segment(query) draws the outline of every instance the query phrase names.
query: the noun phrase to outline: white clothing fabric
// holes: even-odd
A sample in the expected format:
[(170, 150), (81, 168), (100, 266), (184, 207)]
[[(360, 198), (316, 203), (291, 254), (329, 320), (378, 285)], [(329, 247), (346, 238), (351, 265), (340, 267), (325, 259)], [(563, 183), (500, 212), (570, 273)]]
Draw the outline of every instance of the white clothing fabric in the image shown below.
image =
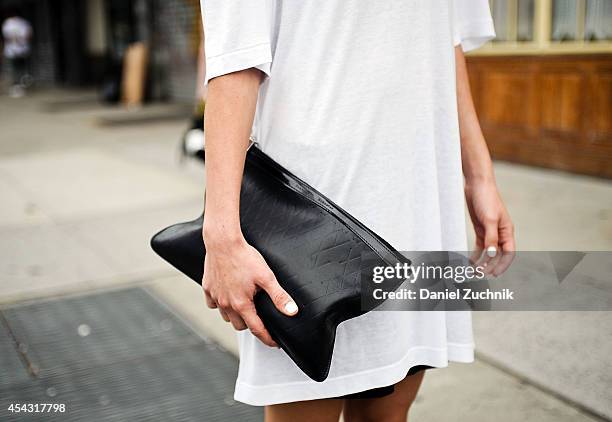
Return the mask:
[[(393, 0), (377, 1), (355, 0), (206, 0), (202, 2), (206, 38), (207, 82), (214, 77), (255, 66), (267, 75), (261, 85), (253, 133), (262, 150), (322, 192), (401, 251), (467, 250), (454, 66), (454, 45), (460, 44), (467, 52), (495, 36), (487, 0)], [(333, 397), (393, 384), (404, 378), (409, 368), (418, 365), (445, 367), (449, 361), (468, 362), (474, 360), (470, 312), (371, 312), (339, 325), (329, 378), (320, 384), (311, 380), (280, 350), (266, 347), (247, 331), (239, 333), (240, 364), (234, 399), (253, 405), (261, 405)]]
[(3, 22), (2, 29), (2, 33), (4, 41), (4, 56), (9, 59), (25, 57), (30, 53), (30, 38), (32, 34), (32, 29), (30, 24), (24, 19), (20, 17), (12, 17), (7, 19)]

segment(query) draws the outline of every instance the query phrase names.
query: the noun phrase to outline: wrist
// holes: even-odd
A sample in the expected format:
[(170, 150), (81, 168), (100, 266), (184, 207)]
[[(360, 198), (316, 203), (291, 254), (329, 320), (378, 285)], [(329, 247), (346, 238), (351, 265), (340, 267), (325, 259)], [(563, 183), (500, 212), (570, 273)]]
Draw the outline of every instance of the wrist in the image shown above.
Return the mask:
[(202, 234), (205, 245), (207, 249), (223, 247), (221, 248), (236, 246), (244, 242), (244, 238), (239, 223), (214, 219), (205, 217), (203, 227)]
[(464, 176), (465, 180), (465, 184), (469, 186), (474, 185), (484, 185), (491, 184), (496, 185), (494, 173), (492, 172), (481, 172), (466, 174)]
[(479, 184), (487, 184), (491, 183), (495, 184), (495, 177), (492, 163), (489, 157), (481, 157), (477, 160), (464, 160), (463, 171), (466, 184), (470, 185)]
[(466, 184), (482, 184), (495, 183), (495, 179), (492, 161), (485, 140), (480, 131), (470, 136), (464, 135), (461, 138), (461, 146), (462, 168)]

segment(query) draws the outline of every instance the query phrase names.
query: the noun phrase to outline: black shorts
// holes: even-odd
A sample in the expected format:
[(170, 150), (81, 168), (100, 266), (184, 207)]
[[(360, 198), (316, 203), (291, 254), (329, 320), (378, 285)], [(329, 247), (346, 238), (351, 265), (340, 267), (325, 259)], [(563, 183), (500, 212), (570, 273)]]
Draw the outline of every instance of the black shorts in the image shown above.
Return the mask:
[[(370, 399), (383, 397), (392, 394), (394, 391), (394, 385), (389, 385), (391, 386), (386, 386), (363, 391), (342, 396), (338, 397), (344, 399)], [(425, 365), (418, 365), (410, 368), (406, 376), (410, 376), (422, 371), (433, 368)]]

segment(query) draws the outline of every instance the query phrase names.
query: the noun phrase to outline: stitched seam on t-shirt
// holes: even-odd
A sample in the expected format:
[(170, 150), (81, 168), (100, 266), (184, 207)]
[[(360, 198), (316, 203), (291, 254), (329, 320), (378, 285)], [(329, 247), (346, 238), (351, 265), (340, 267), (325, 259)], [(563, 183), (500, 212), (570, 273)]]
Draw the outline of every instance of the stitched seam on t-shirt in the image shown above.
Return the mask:
[(235, 54), (250, 50), (255, 49), (262, 46), (269, 46), (270, 44), (269, 42), (266, 42), (257, 44), (251, 46), (225, 52), (214, 56), (209, 56), (208, 59), (213, 59), (221, 57)]

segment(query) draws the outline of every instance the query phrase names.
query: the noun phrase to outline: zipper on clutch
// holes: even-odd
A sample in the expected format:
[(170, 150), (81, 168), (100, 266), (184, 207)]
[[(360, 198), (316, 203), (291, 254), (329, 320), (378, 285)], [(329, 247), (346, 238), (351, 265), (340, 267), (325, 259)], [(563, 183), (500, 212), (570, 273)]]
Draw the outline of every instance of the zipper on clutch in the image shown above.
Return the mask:
[(253, 145), (259, 146), (259, 145), (256, 139), (252, 134), (249, 138), (249, 144), (247, 148), (247, 152)]

